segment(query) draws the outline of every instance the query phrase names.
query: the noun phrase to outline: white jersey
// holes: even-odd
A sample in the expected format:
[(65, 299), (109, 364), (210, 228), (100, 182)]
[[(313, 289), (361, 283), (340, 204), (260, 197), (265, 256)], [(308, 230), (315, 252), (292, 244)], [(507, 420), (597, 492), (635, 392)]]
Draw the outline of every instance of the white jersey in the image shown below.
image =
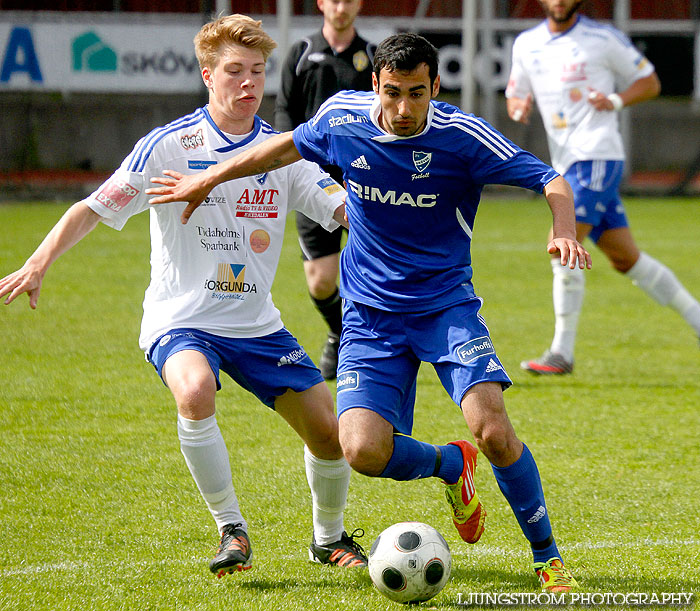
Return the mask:
[(258, 337), (278, 331), (283, 325), (270, 293), (282, 246), (288, 210), (299, 210), (330, 231), (340, 226), (333, 219), (334, 212), (343, 201), (344, 190), (314, 163), (302, 161), (265, 174), (226, 182), (216, 187), (184, 226), (179, 219), (186, 204), (180, 203), (149, 206), (150, 196), (143, 193), (153, 176), (162, 176), (163, 169), (172, 169), (184, 174), (199, 172), (269, 138), (276, 132), (256, 115), (252, 132), (243, 136), (226, 135), (216, 126), (205, 107), (154, 131), (140, 140), (113, 176), (84, 201), (109, 226), (120, 230), (131, 216), (150, 208), (151, 258), (151, 278), (143, 303), (144, 312), (139, 343), (145, 352), (159, 336), (173, 328), (193, 328), (225, 337)]
[(533, 94), (541, 114), (546, 131), (553, 167), (562, 175), (574, 162), (586, 160), (623, 160), (625, 156), (616, 111), (596, 111), (587, 99), (591, 90), (599, 91), (605, 95), (626, 89), (635, 81), (652, 74), (655, 68), (632, 44), (624, 34), (612, 27), (602, 25), (586, 17), (580, 16), (569, 30), (559, 33), (550, 33), (546, 20), (536, 27), (521, 33), (514, 42), (512, 68), (506, 92), (507, 97), (525, 98), (529, 94)]

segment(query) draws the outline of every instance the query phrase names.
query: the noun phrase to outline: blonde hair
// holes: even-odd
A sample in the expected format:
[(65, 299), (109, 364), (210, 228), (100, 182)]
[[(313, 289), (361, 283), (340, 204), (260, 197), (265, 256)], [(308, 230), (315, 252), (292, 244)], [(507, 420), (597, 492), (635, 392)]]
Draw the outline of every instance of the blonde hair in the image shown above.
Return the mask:
[(233, 44), (260, 51), (265, 62), (277, 44), (261, 27), (261, 21), (257, 21), (245, 15), (234, 14), (219, 18), (204, 25), (194, 38), (195, 52), (201, 69), (205, 67), (212, 69), (217, 65), (223, 47)]

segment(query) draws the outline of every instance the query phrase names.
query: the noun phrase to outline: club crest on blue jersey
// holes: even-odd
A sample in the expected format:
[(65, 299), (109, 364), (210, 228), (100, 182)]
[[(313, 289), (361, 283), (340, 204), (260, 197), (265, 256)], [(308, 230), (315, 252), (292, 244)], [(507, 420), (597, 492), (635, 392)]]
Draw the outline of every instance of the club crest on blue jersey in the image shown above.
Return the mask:
[(495, 350), (489, 336), (481, 336), (483, 337), (476, 338), (456, 348), (456, 352), (461, 362), (465, 364), (470, 363), (479, 358), (486, 355), (491, 355), (495, 354)]
[(432, 153), (428, 153), (420, 151), (413, 151), (413, 161), (414, 165), (419, 173), (422, 173), (429, 166), (432, 157)]
[(338, 375), (336, 384), (338, 393), (344, 391), (357, 389), (359, 386), (359, 373), (355, 371), (347, 371)]

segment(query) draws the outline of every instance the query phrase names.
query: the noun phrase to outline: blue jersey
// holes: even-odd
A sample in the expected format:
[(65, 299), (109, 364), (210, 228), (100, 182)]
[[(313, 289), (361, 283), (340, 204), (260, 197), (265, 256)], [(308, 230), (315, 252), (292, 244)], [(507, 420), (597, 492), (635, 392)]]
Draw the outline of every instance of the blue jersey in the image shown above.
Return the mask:
[(387, 311), (429, 311), (443, 308), (475, 296), (473, 287), (470, 249), (474, 220), (484, 184), (509, 184), (541, 192), (546, 184), (558, 175), (551, 167), (515, 145), (484, 121), (449, 104), (431, 101), (425, 130), (409, 138), (386, 133), (379, 125), (380, 104), (378, 96), (371, 92), (342, 91), (328, 100), (312, 119), (296, 128), (293, 135), (295, 144), (303, 157), (323, 165), (334, 164), (342, 169), (348, 190), (346, 204), (350, 228), (347, 244), (341, 255), (341, 295), (345, 298)]

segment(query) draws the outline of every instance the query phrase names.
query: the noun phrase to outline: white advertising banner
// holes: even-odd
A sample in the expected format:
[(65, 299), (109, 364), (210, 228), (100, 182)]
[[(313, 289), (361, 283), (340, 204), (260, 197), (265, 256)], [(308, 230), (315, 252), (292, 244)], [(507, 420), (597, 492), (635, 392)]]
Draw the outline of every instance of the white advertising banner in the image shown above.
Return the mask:
[[(143, 25), (119, 23), (93, 23), (80, 20), (75, 22), (35, 23), (0, 22), (0, 92), (4, 90), (26, 91), (31, 90), (73, 92), (128, 92), (195, 93), (203, 87), (193, 46), (193, 39), (200, 25), (153, 24)], [(279, 85), (280, 58), (275, 50), (268, 61), (266, 93), (275, 94)], [(372, 42), (378, 42), (394, 32), (389, 28), (377, 28), (361, 33)], [(288, 39), (293, 41), (314, 31), (292, 27)], [(278, 28), (263, 26), (274, 39), (278, 39)]]

